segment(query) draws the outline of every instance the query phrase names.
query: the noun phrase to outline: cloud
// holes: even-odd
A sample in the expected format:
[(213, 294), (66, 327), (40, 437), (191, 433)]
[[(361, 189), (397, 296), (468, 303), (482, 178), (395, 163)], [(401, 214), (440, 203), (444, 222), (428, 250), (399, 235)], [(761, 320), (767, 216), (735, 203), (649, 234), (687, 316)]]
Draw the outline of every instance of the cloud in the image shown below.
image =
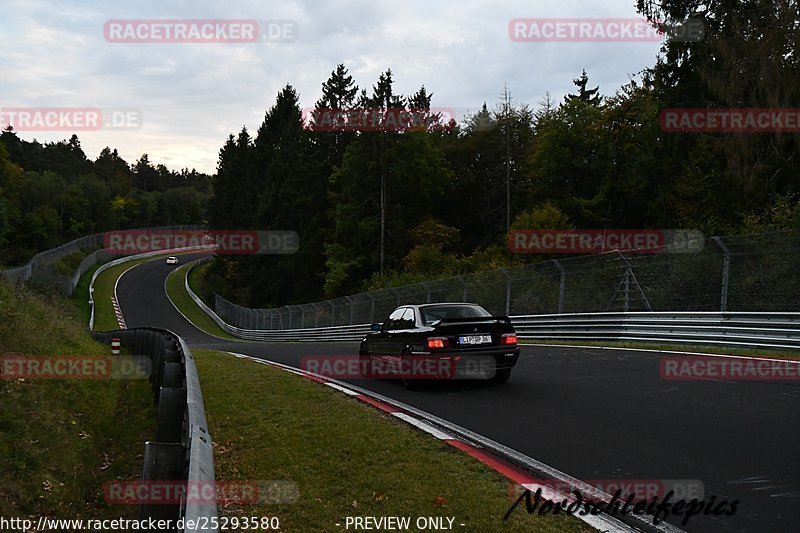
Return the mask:
[[(317, 0), (213, 2), (209, 0), (160, 2), (153, 0), (121, 5), (94, 0), (75, 2), (5, 1), (0, 36), (6, 44), (0, 54), (5, 73), (0, 81), (0, 107), (31, 106), (70, 106), (139, 109), (144, 119), (141, 129), (77, 133), (88, 156), (94, 157), (107, 145), (117, 148), (130, 163), (144, 153), (174, 169), (188, 167), (214, 173), (219, 149), (228, 135), (246, 126), (254, 132), (280, 89), (289, 82), (299, 91), (302, 107), (311, 107), (320, 95), (320, 87), (338, 63), (344, 62), (359, 85), (370, 91), (380, 73), (391, 67), (399, 94), (411, 94), (423, 85), (434, 94), (433, 106), (477, 110), (485, 100), (492, 106), (507, 82), (516, 102), (535, 106), (547, 90), (557, 100), (573, 89), (572, 82), (585, 67), (592, 83), (609, 95), (641, 69), (653, 65), (660, 43), (517, 43), (508, 37), (508, 21), (514, 18), (561, 17), (638, 17), (629, 0), (608, 0), (587, 6), (577, 1), (555, 0), (534, 3), (520, 0), (411, 0), (401, 3), (349, 0), (326, 2)], [(110, 19), (236, 19), (296, 21), (300, 33), (295, 41), (282, 43), (202, 44), (142, 44), (106, 42), (103, 33), (103, 24)], [(20, 132), (22, 138), (46, 141), (69, 137), (61, 132)]]

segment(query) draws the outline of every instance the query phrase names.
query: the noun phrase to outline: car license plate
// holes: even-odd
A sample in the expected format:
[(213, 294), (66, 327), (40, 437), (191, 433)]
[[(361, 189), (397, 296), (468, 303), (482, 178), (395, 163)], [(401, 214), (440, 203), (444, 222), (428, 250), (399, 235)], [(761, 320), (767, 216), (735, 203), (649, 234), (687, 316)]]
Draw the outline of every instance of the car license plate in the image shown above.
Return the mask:
[(491, 335), (471, 335), (469, 336), (462, 336), (458, 339), (460, 344), (468, 345), (485, 344), (489, 344), (492, 342)]

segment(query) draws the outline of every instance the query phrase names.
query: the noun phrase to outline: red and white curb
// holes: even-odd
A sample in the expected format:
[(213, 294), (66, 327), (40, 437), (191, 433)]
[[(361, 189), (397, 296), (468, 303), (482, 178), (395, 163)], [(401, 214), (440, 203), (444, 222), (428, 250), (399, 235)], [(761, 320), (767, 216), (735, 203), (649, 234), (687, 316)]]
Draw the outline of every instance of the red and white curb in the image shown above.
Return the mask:
[(115, 296), (112, 296), (111, 298), (118, 325), (119, 325), (120, 329), (127, 329), (122, 312)]
[[(459, 429), (458, 433), (477, 437), (479, 442), (490, 444), (494, 448), (506, 451), (508, 456), (517, 459), (525, 458), (540, 470), (545, 470), (549, 478), (568, 483), (572, 482), (580, 484), (580, 481), (490, 440), (472, 433), (465, 429), (414, 408), (355, 386), (283, 364), (233, 352), (227, 352), (233, 356), (280, 369), (303, 377), (334, 389), (393, 416), (456, 448), (494, 470), (513, 482), (535, 493), (541, 487), (543, 498), (550, 501), (571, 500), (575, 498), (571, 495), (555, 490), (540, 477), (524, 470), (490, 451), (475, 444), (448, 432), (446, 426)], [(641, 531), (609, 515), (579, 515), (575, 516), (600, 531), (612, 533), (627, 533)], [(653, 526), (651, 530), (675, 533), (683, 531), (663, 522), (657, 526)], [(593, 494), (599, 499), (610, 500), (611, 496), (592, 489)], [(437, 421), (436, 426), (425, 419)], [(437, 426), (445, 426), (444, 430)]]

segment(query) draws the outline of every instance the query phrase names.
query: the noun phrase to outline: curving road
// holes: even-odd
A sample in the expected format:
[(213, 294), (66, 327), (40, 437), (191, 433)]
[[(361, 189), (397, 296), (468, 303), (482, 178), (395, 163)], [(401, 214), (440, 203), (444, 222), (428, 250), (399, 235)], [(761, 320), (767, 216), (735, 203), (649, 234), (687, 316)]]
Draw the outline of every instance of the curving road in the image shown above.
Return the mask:
[[(800, 383), (663, 381), (659, 376), (659, 354), (626, 350), (583, 349), (555, 347), (525, 347), (509, 382), (500, 386), (477, 382), (454, 382), (420, 391), (408, 391), (397, 381), (360, 380), (354, 383), (433, 414), (492, 439), (580, 479), (685, 479), (702, 481), (706, 500), (716, 496), (716, 502), (740, 500), (734, 516), (694, 516), (685, 527), (671, 521), (689, 532), (797, 531), (800, 523), (800, 425), (796, 419), (800, 401)], [(132, 269), (119, 280), (118, 296), (128, 327), (156, 326), (174, 330), (193, 347), (232, 351), (297, 366), (306, 355), (357, 354), (357, 343), (264, 343), (229, 341), (206, 335), (187, 322), (165, 297), (164, 279), (175, 267), (156, 260)], [(184, 262), (200, 256), (185, 255)]]

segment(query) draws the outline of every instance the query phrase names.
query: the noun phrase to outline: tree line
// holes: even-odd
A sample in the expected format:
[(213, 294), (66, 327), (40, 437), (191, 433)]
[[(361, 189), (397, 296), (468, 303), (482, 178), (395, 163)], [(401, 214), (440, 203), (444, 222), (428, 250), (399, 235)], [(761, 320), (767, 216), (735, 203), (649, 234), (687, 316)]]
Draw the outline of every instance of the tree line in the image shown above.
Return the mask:
[(76, 134), (64, 141), (45, 143), (22, 140), (10, 127), (0, 134), (0, 265), (10, 266), (24, 263), (37, 252), (52, 248), (81, 236), (116, 229), (204, 223), (211, 198), (211, 176), (193, 170), (170, 171), (162, 164), (154, 164), (145, 153), (133, 165), (126, 162), (115, 149), (104, 148), (95, 160), (88, 159)]
[(798, 108), (800, 57), (797, 53), (798, 31), (791, 2), (704, 2), (639, 0), (637, 9), (652, 20), (702, 19), (707, 36), (699, 42), (665, 42), (656, 63), (607, 96), (591, 84), (585, 70), (574, 81), (573, 90), (558, 103), (547, 94), (534, 106), (516, 103), (506, 89), (500, 102), (483, 107), (460, 124), (431, 128), (419, 125), (391, 131), (340, 129), (313, 121), (330, 109), (431, 110), (432, 94), (424, 86), (413, 95), (396, 95), (392, 70), (385, 71), (370, 89), (360, 88), (344, 65), (338, 65), (323, 85), (310, 123), (300, 110), (298, 93), (288, 84), (280, 93), (253, 137), (246, 128), (228, 139), (220, 152), (210, 222), (216, 227), (291, 229), (301, 234), (301, 253), (284, 257), (228, 257), (215, 265), (208, 279), (215, 290), (237, 302), (254, 307), (301, 303), (355, 292), (543, 259), (514, 255), (507, 250), (507, 229), (568, 228), (682, 228), (699, 230), (708, 235), (768, 231), (800, 226), (797, 132), (705, 133), (665, 132), (660, 125), (660, 111), (670, 108)]
[[(387, 68), (371, 86), (361, 87), (341, 63), (322, 84), (314, 113), (303, 113), (297, 91), (287, 83), (255, 132), (244, 127), (220, 148), (216, 174), (211, 178), (192, 172), (172, 173), (144, 158), (130, 166), (108, 149), (95, 161), (87, 161), (76, 139), (53, 144), (25, 143), (6, 131), (0, 140), (0, 248), (22, 255), (53, 241), (108, 228), (206, 221), (214, 229), (295, 230), (300, 235), (300, 252), (286, 256), (222, 256), (208, 271), (207, 286), (234, 301), (253, 307), (272, 307), (346, 295), (354, 292), (517, 264), (543, 258), (511, 254), (507, 246), (507, 230), (550, 228), (624, 229), (656, 228), (700, 230), (707, 235), (758, 232), (800, 227), (797, 131), (690, 133), (665, 131), (660, 124), (660, 111), (672, 108), (800, 108), (800, 60), (794, 0), (700, 2), (685, 0), (638, 0), (638, 12), (652, 20), (702, 19), (706, 37), (696, 42), (666, 41), (654, 65), (613, 90), (593, 86), (586, 71), (553, 84), (570, 90), (557, 102), (547, 93), (536, 103), (518, 103), (508, 87), (499, 101), (486, 103), (458, 124), (437, 115), (433, 93), (424, 85), (410, 96), (396, 93), (394, 74)], [(355, 128), (330, 119), (330, 109), (366, 109), (399, 116), (427, 115), (393, 128)]]

